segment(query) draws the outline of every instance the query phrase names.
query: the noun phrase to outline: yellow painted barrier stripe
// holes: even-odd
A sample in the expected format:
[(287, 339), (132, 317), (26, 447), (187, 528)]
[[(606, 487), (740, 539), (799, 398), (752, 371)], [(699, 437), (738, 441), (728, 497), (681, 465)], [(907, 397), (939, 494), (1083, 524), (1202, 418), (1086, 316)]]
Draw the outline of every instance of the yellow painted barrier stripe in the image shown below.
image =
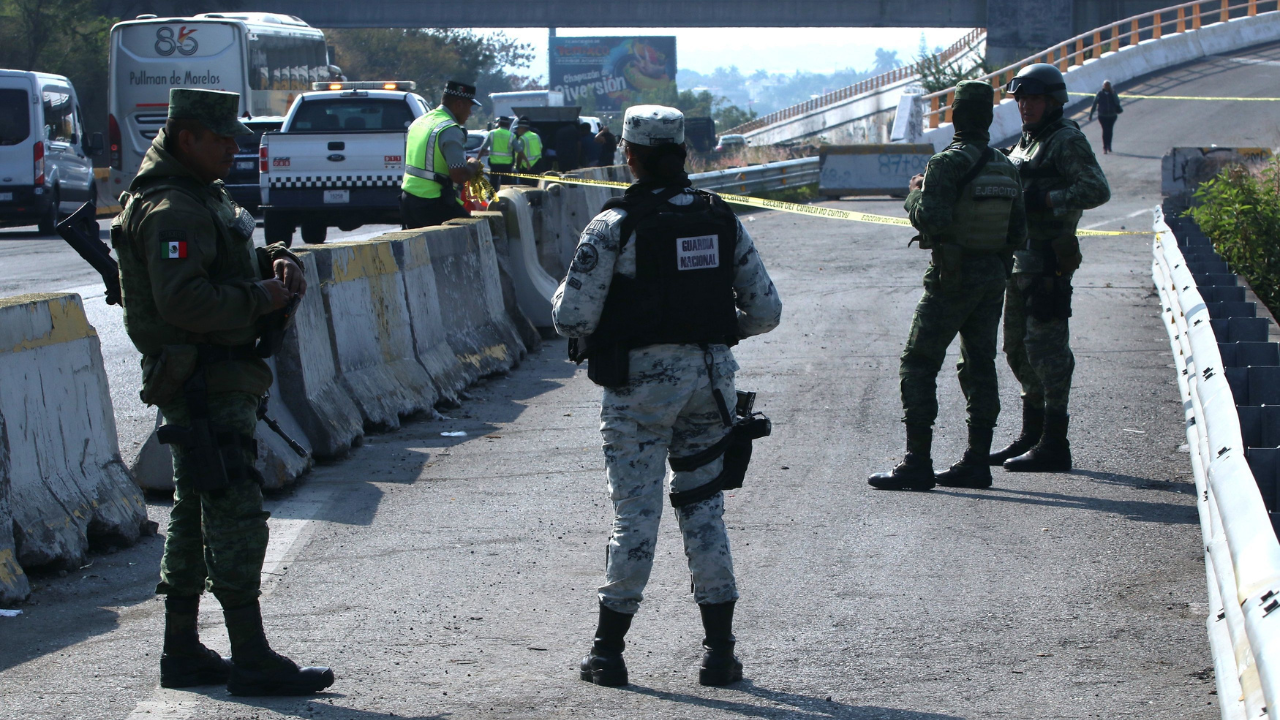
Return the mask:
[[(1177, 100), (1184, 101), (1213, 101), (1236, 102), (1280, 102), (1280, 97), (1228, 97), (1204, 96), (1145, 95), (1122, 93), (1118, 97), (1125, 99)], [(1069, 92), (1068, 95), (1093, 97), (1096, 93), (1074, 92)]]
[[(911, 227), (909, 220), (905, 218), (880, 215), (820, 206), (795, 203), (724, 193), (716, 193), (724, 200), (729, 203), (765, 209), (832, 219), (896, 226)], [(540, 175), (509, 173), (498, 173), (503, 177), (540, 180), (568, 184), (589, 185), (622, 188), (630, 187), (627, 183), (579, 178), (566, 178), (555, 175)], [(1078, 230), (1077, 236), (1104, 236), (1147, 235), (1151, 232), (1130, 231)]]

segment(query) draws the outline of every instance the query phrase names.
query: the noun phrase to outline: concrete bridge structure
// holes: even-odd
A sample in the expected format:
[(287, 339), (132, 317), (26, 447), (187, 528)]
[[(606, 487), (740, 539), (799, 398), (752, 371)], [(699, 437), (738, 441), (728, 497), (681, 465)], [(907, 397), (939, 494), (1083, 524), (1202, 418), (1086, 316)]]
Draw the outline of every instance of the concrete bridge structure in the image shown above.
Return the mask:
[(1086, 30), (1167, 5), (1167, 0), (928, 0), (920, 2), (888, 2), (881, 0), (641, 0), (623, 3), (602, 3), (589, 0), (492, 0), (478, 4), (441, 0), (366, 0), (359, 2), (319, 2), (301, 0), (98, 0), (99, 5), (108, 16), (130, 18), (145, 12), (166, 16), (186, 16), (201, 12), (276, 12), (296, 16), (319, 28), (378, 27), (420, 27), (443, 28), (506, 27), (987, 27), (991, 60), (1001, 64), (1014, 61)]

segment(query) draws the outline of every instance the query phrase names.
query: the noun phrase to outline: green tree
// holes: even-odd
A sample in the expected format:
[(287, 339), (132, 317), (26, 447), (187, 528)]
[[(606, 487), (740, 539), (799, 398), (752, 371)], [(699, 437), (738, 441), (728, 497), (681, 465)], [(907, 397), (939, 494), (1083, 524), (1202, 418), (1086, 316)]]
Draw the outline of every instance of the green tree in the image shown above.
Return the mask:
[(1194, 194), (1198, 205), (1187, 212), (1212, 241), (1216, 250), (1227, 262), (1232, 271), (1245, 276), (1259, 298), (1275, 313), (1280, 311), (1280, 245), (1275, 241), (1280, 235), (1280, 158), (1274, 158), (1263, 167), (1255, 170), (1238, 165), (1227, 166), (1214, 178), (1202, 184)]
[(107, 98), (108, 43), (110, 29), (116, 20), (99, 15), (94, 0), (0, 0), (0, 67), (44, 72), (67, 76), (76, 88), (84, 116), (83, 120), (87, 132), (100, 132), (106, 130)]
[(465, 30), (406, 29), (336, 29), (324, 31), (329, 42), (335, 46), (337, 63), (350, 80), (415, 80), (419, 93), (434, 103), (438, 101), (446, 81), (453, 80), (475, 84), (478, 98), (485, 107), (473, 115), (472, 126), (483, 126), (492, 116), (491, 93), (536, 88), (536, 84), (528, 77), (505, 72), (506, 67), (526, 68), (532, 58), (531, 46), (514, 41), (502, 33), (483, 35)]

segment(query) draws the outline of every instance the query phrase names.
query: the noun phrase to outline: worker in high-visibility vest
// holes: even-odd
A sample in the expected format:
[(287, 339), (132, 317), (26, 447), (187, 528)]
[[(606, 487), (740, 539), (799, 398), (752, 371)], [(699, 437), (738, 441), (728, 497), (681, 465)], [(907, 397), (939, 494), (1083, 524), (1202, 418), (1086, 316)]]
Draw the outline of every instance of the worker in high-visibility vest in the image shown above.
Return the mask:
[(490, 180), (493, 187), (496, 191), (501, 188), (502, 175), (512, 172), (515, 158), (515, 135), (510, 129), (512, 118), (504, 116), (498, 119), (498, 127), (490, 132), (479, 150), (478, 155), (482, 162), (486, 155), (489, 159)]
[(465, 157), (466, 130), (463, 126), (470, 116), (473, 108), (481, 105), (475, 98), (476, 87), (455, 81), (448, 81), (438, 107), (415, 120), (410, 126), (406, 135), (405, 164), (400, 202), (402, 226), (407, 229), (439, 225), (450, 219), (470, 216), (463, 205), (456, 186), (464, 184), (482, 174), (483, 169), (478, 160)]
[[(516, 155), (516, 162), (517, 172), (533, 174), (540, 173), (542, 169), (543, 151), (542, 141), (539, 135), (533, 131), (530, 119), (525, 116), (520, 118), (517, 123), (516, 135), (518, 140)], [(538, 181), (524, 180), (522, 184), (536, 185)]]

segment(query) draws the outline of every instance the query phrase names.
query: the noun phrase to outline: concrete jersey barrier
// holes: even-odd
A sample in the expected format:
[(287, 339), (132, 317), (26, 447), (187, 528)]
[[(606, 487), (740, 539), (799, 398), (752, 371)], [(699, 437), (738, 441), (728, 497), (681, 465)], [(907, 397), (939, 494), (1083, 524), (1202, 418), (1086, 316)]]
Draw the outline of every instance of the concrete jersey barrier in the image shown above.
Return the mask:
[(386, 430), (399, 429), (400, 418), (431, 410), (438, 397), (430, 376), (416, 358), (402, 277), (389, 242), (369, 241), (318, 246), (309, 251), (315, 262), (320, 282), (337, 375), (342, 385), (361, 412), (365, 427)]
[(287, 407), (309, 442), (316, 457), (331, 458), (343, 456), (363, 439), (363, 418), (360, 410), (339, 380), (321, 283), (315, 254), (299, 253), (308, 290), (295, 315), (294, 325), (286, 334), (282, 349), (275, 359), (277, 372), (275, 380), (280, 392), (272, 403), (273, 407)]
[[(83, 562), (91, 537), (125, 545), (137, 539), (147, 518), (145, 502), (120, 457), (112, 406), (97, 335), (85, 316), (80, 296), (73, 294), (39, 294), (0, 299), (0, 425), (3, 429), (0, 468), (6, 472), (11, 523), (0, 527), (13, 530), (13, 545), (18, 563), (25, 567), (49, 565), (77, 566)], [(6, 567), (4, 545), (0, 545), (0, 568)], [(12, 572), (0, 569), (0, 579)]]
[(497, 258), (504, 308), (509, 319), (515, 328), (529, 353), (535, 352), (541, 347), (542, 339), (541, 334), (521, 309), (512, 274), (512, 244), (507, 219), (501, 212), (495, 210), (472, 212), (472, 217), (488, 225)]
[[(25, 600), (30, 592), (30, 584), (17, 558), (15, 540), (12, 530), (13, 526), (13, 518), (10, 503), (10, 477), (8, 451), (5, 446), (0, 445), (0, 530), (0, 588), (0, 605), (11, 604)], [(0, 438), (5, 437), (6, 428), (3, 416), (0, 416)]]
[(539, 261), (534, 221), (534, 213), (529, 201), (529, 190), (522, 188), (505, 188), (499, 192), (496, 208), (505, 216), (511, 276), (520, 309), (534, 326), (540, 328), (552, 328), (552, 299), (559, 283), (549, 274)]

